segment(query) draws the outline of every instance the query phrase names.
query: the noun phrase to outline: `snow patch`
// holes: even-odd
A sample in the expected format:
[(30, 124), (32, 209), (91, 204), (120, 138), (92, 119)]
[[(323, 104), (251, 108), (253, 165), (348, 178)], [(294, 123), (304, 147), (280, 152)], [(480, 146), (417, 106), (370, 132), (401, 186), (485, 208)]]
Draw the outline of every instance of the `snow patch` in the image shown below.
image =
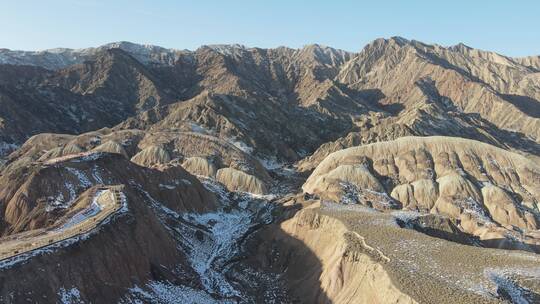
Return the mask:
[(170, 190), (176, 189), (176, 186), (172, 185), (164, 184), (161, 184), (160, 182), (159, 187), (162, 188)]
[(55, 197), (48, 197), (45, 209), (46, 212), (51, 212), (58, 209), (65, 209), (69, 207), (70, 206), (70, 202), (65, 202), (64, 197), (62, 193)]
[(96, 215), (103, 210), (101, 205), (97, 201), (100, 196), (107, 191), (101, 190), (96, 193), (91, 204), (86, 208), (82, 210), (69, 219), (66, 223), (56, 230), (61, 230), (69, 228), (78, 224)]
[(182, 179), (180, 180), (173, 180), (173, 184), (165, 184), (159, 183), (158, 186), (163, 189), (166, 189), (171, 190), (176, 189), (179, 185), (183, 184), (188, 186), (192, 185), (191, 181), (190, 181), (186, 179)]
[(496, 295), (505, 297), (509, 297), (512, 303), (521, 304), (526, 304), (533, 303), (530, 299), (533, 292), (525, 287), (519, 285), (515, 278), (517, 276), (528, 279), (532, 278), (536, 280), (540, 277), (540, 268), (524, 269), (506, 269), (486, 269), (484, 272), (484, 276), (488, 278), (494, 285)]
[(5, 155), (18, 148), (18, 146), (17, 145), (4, 142), (0, 142), (0, 157)]
[(395, 211), (391, 212), (392, 216), (397, 220), (399, 220), (407, 224), (421, 216), (420, 212), (415, 211), (401, 210), (397, 210), (399, 211)]
[(209, 132), (203, 127), (198, 124), (191, 122), (190, 125), (192, 132), (203, 134), (207, 134), (211, 132)]
[(471, 197), (466, 198), (468, 199), (459, 200), (455, 200), (454, 203), (464, 211), (462, 212), (469, 214), (474, 218), (486, 224), (492, 223), (492, 221), (487, 213), (486, 213), (481, 204)]
[[(222, 209), (212, 212), (202, 214), (196, 213), (179, 213), (168, 208), (153, 198), (139, 185), (134, 185), (146, 197), (161, 221), (178, 243), (178, 249), (184, 252), (193, 270), (197, 273), (203, 288), (207, 293), (217, 296), (221, 299), (240, 298), (244, 296), (226, 277), (229, 261), (240, 253), (242, 239), (255, 227), (261, 223), (269, 223), (271, 219), (271, 204), (246, 194), (235, 194), (234, 202), (229, 199), (229, 193), (212, 179), (202, 179), (203, 184), (217, 195), (221, 203)], [(168, 287), (179, 291), (191, 289), (184, 286), (170, 286)]]
[(237, 148), (244, 152), (248, 154), (252, 154), (254, 150), (254, 148), (248, 145), (242, 141), (238, 140), (231, 140), (230, 138), (229, 142)]
[(80, 295), (80, 291), (76, 288), (74, 288), (74, 287), (70, 289), (60, 288), (57, 294), (58, 294), (60, 302), (60, 303), (65, 304), (69, 304), (84, 303), (81, 299)]
[(92, 183), (84, 173), (74, 168), (69, 167), (65, 167), (67, 171), (76, 176), (78, 179), (80, 185), (87, 188), (92, 186), (93, 185)]
[(99, 171), (99, 169), (95, 164), (92, 169), (92, 178), (99, 184), (105, 184), (103, 180)]
[(73, 237), (69, 238), (63, 240), (46, 246), (41, 248), (26, 252), (0, 261), (0, 269), (4, 269), (12, 267), (15, 265), (26, 262), (33, 257), (53, 252), (57, 249), (62, 248), (68, 247), (74, 244), (85, 240), (89, 238), (93, 235), (99, 232), (101, 228), (109, 223), (115, 218), (129, 211), (126, 197), (124, 193), (120, 191), (120, 198), (122, 206), (117, 212), (112, 214), (102, 221), (98, 226), (91, 230), (85, 233), (79, 234)]
[(197, 290), (190, 287), (174, 285), (168, 282), (151, 281), (143, 288), (136, 286), (130, 289), (130, 293), (127, 298), (126, 302), (120, 300), (120, 303), (155, 303), (166, 304), (183, 303), (202, 304), (225, 303), (237, 303), (233, 301), (225, 301), (221, 300), (219, 301), (213, 298), (208, 294), (203, 291)]
[(273, 170), (281, 168), (285, 166), (285, 163), (279, 162), (275, 156), (274, 157), (266, 158), (258, 158), (259, 162), (268, 170)]

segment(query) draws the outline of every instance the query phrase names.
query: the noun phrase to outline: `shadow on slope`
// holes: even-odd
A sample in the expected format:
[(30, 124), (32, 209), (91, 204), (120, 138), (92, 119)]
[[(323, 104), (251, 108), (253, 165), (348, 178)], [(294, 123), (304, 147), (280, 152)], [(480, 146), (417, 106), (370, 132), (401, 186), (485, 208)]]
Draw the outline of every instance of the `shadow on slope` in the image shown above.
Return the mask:
[(519, 110), (528, 115), (536, 118), (540, 118), (540, 102), (537, 100), (527, 96), (517, 95), (512, 95), (508, 94), (506, 95), (501, 95), (502, 98), (516, 106)]
[[(424, 94), (429, 97), (432, 103), (436, 105), (439, 110), (440, 114), (450, 118), (455, 122), (454, 125), (461, 127), (454, 130), (445, 126), (436, 131), (437, 135), (442, 135), (468, 138), (478, 140), (506, 149), (517, 149), (535, 155), (540, 155), (540, 144), (531, 139), (524, 134), (519, 132), (500, 128), (477, 113), (466, 113), (459, 109), (454, 101), (448, 97), (440, 94), (435, 81), (428, 77), (415, 83)], [(501, 96), (513, 104), (526, 114), (535, 117), (540, 117), (540, 102), (528, 97), (515, 95), (506, 95)]]
[(466, 245), (509, 250), (522, 250), (536, 253), (540, 253), (540, 246), (536, 245), (528, 244), (517, 239), (513, 240), (506, 238), (485, 240), (481, 240), (477, 237), (463, 232), (459, 229), (455, 220), (443, 216), (432, 214), (428, 214), (407, 221), (399, 219), (396, 220), (397, 224), (402, 228), (412, 229), (430, 236)]
[(277, 207), (274, 211), (274, 215), (279, 214), (275, 222), (265, 227), (245, 242), (246, 257), (244, 264), (261, 273), (269, 274), (275, 277), (285, 279), (266, 282), (268, 286), (258, 286), (257, 290), (251, 291), (259, 294), (258, 302), (264, 303), (269, 292), (277, 287), (286, 293), (287, 299), (279, 299), (288, 303), (333, 303), (321, 286), (320, 279), (323, 269), (322, 263), (317, 256), (304, 242), (293, 237), (287, 233), (280, 227), (281, 223), (293, 217), (302, 207), (298, 205)]

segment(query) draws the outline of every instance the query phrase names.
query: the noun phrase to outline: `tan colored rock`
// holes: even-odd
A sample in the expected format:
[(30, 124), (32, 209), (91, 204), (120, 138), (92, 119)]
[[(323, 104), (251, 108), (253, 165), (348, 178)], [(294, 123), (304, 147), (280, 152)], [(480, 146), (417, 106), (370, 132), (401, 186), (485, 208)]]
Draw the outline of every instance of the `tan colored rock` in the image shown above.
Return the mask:
[(386, 157), (384, 155), (379, 158), (376, 158), (373, 162), (373, 167), (376, 172), (380, 175), (387, 176), (398, 176), (398, 172), (399, 172), (398, 168), (395, 163), (395, 161), (392, 155), (390, 155)]
[(466, 199), (471, 198), (476, 201), (480, 201), (481, 197), (480, 193), (476, 187), (471, 181), (464, 177), (460, 174), (456, 173), (452, 173), (444, 176), (438, 179), (437, 181), (439, 185), (439, 195), (445, 197), (449, 197), (459, 199)]
[[(384, 181), (385, 185), (395, 185), (390, 192), (391, 197), (400, 202), (404, 208), (444, 215), (461, 222), (460, 226), (463, 231), (480, 237), (486, 234), (500, 234), (505, 231), (507, 237), (524, 237), (522, 232), (515, 232), (512, 227), (518, 227), (524, 231), (536, 229), (539, 215), (537, 207), (540, 200), (540, 167), (534, 162), (520, 155), (476, 141), (457, 138), (435, 136), (437, 137), (406, 137), (391, 141), (350, 148), (332, 153), (320, 163), (303, 185), (303, 191), (339, 202), (351, 194), (349, 189), (344, 189), (343, 183), (352, 180), (361, 188), (374, 189)], [(364, 164), (372, 164), (377, 175), (369, 174)], [(344, 169), (356, 166), (365, 168), (361, 170)], [(517, 202), (511, 197), (520, 197), (523, 202)], [(534, 239), (527, 238), (526, 243), (535, 243)], [(520, 205), (529, 209), (522, 209)], [(482, 187), (487, 184), (494, 185)]]
[[(294, 292), (301, 298), (304, 303), (397, 303), (410, 304), (418, 302), (398, 288), (385, 268), (389, 259), (380, 251), (370, 246), (363, 237), (351, 231), (340, 221), (325, 215), (320, 215), (306, 208), (280, 225), (281, 229), (291, 237), (301, 241), (302, 246), (297, 246), (293, 241), (286, 245), (292, 247), (293, 252), (300, 251), (303, 256), (316, 255), (319, 265), (309, 265), (309, 269), (302, 269), (310, 260), (305, 260), (295, 263), (303, 266), (291, 265), (287, 268), (287, 272), (294, 273), (288, 279), (290, 285), (294, 287)], [(319, 289), (323, 292), (312, 292)], [(318, 285), (310, 285), (314, 283)]]
[(238, 170), (231, 168), (222, 168), (217, 171), (216, 178), (220, 183), (224, 184), (227, 189), (231, 191), (238, 191), (247, 192), (255, 194), (266, 194), (268, 190), (265, 184), (261, 180), (254, 176)]
[(435, 168), (436, 173), (437, 171), (437, 176), (440, 177), (448, 174), (452, 174), (457, 171), (461, 170), (461, 164), (459, 158), (455, 152), (451, 151), (446, 152), (441, 152), (434, 156)]
[(436, 185), (431, 179), (421, 179), (409, 184), (404, 184), (396, 186), (391, 192), (391, 196), (402, 203), (404, 208), (412, 210), (418, 210), (429, 211), (434, 206), (438, 196), (438, 190)]
[(436, 202), (431, 212), (436, 214), (440, 214), (454, 218), (459, 218), (460, 214), (462, 214), (462, 209), (449, 197), (439, 197)]
[(396, 164), (399, 169), (400, 176), (404, 178), (407, 182), (412, 182), (419, 179), (432, 178), (432, 173), (433, 163), (431, 158), (429, 154), (423, 149), (417, 149), (413, 150), (406, 150), (395, 158)]
[(131, 158), (131, 161), (139, 165), (144, 166), (151, 166), (160, 164), (164, 164), (169, 163), (171, 159), (168, 152), (162, 148), (158, 146), (149, 146), (138, 153)]
[(414, 196), (414, 192), (412, 186), (409, 184), (404, 184), (394, 187), (394, 188), (391, 193), (391, 197), (399, 201), (403, 204), (403, 207), (408, 209), (412, 209), (414, 210), (417, 205), (417, 202)]
[(502, 188), (492, 185), (487, 185), (481, 189), (483, 200), (493, 219), (502, 225), (516, 226), (522, 229), (530, 229), (534, 230), (537, 229), (537, 224), (533, 216), (529, 214), (529, 218), (526, 218), (522, 211), (517, 208), (517, 204)]
[[(540, 119), (537, 114), (540, 91), (537, 71), (527, 68), (503, 56), (466, 47), (448, 48), (411, 41), (399, 38), (377, 40), (370, 44), (339, 71), (338, 80), (358, 90), (378, 88), (385, 98), (380, 102), (397, 103), (408, 109), (418, 109), (418, 103), (435, 99), (443, 99), (445, 103), (456, 107), (467, 113), (476, 113), (500, 128), (515, 130), (531, 137), (538, 142), (540, 138)], [(518, 99), (511, 96), (528, 96), (533, 101), (520, 103)], [(434, 80), (427, 86), (422, 81), (426, 79)]]
[(80, 146), (74, 143), (68, 143), (63, 149), (62, 154), (65, 155), (70, 155), (80, 153), (84, 151)]
[(41, 161), (62, 156), (62, 147), (57, 147), (48, 151), (41, 156), (40, 156), (38, 160)]
[(482, 204), (482, 198), (480, 193), (474, 184), (460, 174), (454, 172), (438, 179), (437, 181), (439, 185), (439, 196), (431, 212), (452, 217), (453, 218), (459, 218), (463, 212), (471, 212), (483, 209)]
[(201, 157), (189, 157), (182, 163), (182, 167), (192, 174), (196, 175), (200, 175), (208, 177), (215, 177), (217, 170), (216, 166), (205, 158)]
[(110, 140), (93, 149), (92, 151), (96, 152), (100, 152), (115, 153), (120, 154), (127, 158), (128, 158), (127, 152), (125, 150), (120, 144), (115, 141)]
[(433, 207), (439, 195), (439, 191), (435, 182), (429, 179), (422, 179), (416, 181), (412, 183), (414, 193), (414, 197), (420, 209), (429, 210)]
[(182, 158), (201, 157), (214, 160), (216, 167), (230, 167), (245, 172), (258, 178), (266, 182), (270, 181), (270, 177), (258, 160), (227, 141), (214, 136), (192, 132), (147, 132), (138, 145), (140, 149), (144, 149), (150, 146), (162, 146), (173, 147), (171, 152), (175, 157)]
[(340, 201), (339, 197), (343, 195), (343, 190), (346, 185), (351, 185), (357, 189), (364, 189), (379, 192), (385, 192), (384, 188), (381, 184), (364, 165), (341, 165), (332, 170), (327, 173), (322, 175), (308, 183), (304, 184), (304, 191), (309, 193), (316, 194), (322, 197), (336, 201)]
[[(303, 172), (312, 170), (327, 156), (332, 153), (340, 150), (346, 148), (377, 142), (392, 140), (402, 137), (415, 135), (413, 131), (404, 124), (396, 122), (395, 117), (379, 117), (378, 113), (370, 113), (369, 118), (361, 117), (366, 120), (360, 123), (360, 130), (356, 130), (340, 138), (333, 142), (329, 142), (321, 145), (314, 153), (298, 162), (298, 169)], [(390, 163), (381, 162), (380, 166), (391, 166), (387, 168), (379, 168), (382, 170), (392, 170), (395, 165), (393, 161)], [(374, 169), (377, 170), (376, 166), (374, 163)]]

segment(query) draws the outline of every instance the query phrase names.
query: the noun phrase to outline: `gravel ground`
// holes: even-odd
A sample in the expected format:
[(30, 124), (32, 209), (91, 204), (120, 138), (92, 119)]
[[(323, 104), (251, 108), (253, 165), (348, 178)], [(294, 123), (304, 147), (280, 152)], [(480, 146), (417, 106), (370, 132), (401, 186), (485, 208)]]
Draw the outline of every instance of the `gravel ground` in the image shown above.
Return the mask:
[[(484, 248), (460, 244), (426, 235), (416, 231), (399, 227), (395, 220), (396, 216), (389, 213), (381, 213), (362, 206), (340, 205), (332, 203), (322, 203), (320, 208), (312, 209), (316, 212), (339, 219), (353, 232), (364, 238), (368, 245), (377, 249), (391, 260), (383, 265), (397, 287), (422, 303), (498, 303), (502, 302), (525, 303), (537, 303), (540, 292), (540, 255), (522, 251)], [(350, 237), (350, 243), (354, 246), (356, 238)]]

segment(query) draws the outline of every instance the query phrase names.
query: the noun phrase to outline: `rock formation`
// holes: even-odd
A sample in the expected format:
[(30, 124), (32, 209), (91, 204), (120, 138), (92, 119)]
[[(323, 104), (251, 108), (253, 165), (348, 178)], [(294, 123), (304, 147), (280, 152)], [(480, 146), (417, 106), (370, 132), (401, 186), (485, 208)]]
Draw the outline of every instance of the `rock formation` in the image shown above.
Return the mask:
[[(363, 204), (372, 204), (373, 191), (383, 198), (388, 194), (400, 204), (403, 209), (438, 214), (457, 220), (462, 231), (477, 237), (481, 240), (498, 240), (510, 242), (517, 237), (524, 243), (532, 245), (533, 251), (540, 241), (528, 234), (538, 229), (540, 192), (540, 167), (534, 162), (522, 156), (475, 141), (448, 137), (404, 137), (394, 141), (384, 142), (346, 149), (331, 154), (316, 168), (303, 186), (304, 191), (335, 201), (356, 201)], [(379, 204), (390, 200), (379, 199)], [(367, 198), (365, 192), (370, 194)]]
[[(314, 44), (298, 49), (283, 47), (267, 49), (230, 45), (207, 45), (192, 51), (121, 42), (81, 50), (57, 49), (35, 52), (0, 50), (0, 243), (20, 245), (11, 256), (0, 261), (0, 302), (93, 303), (535, 303), (540, 301), (540, 279), (537, 255), (540, 251), (540, 62), (537, 56), (513, 58), (463, 45), (445, 47), (396, 37), (372, 41), (357, 54)], [(103, 188), (124, 204), (108, 218), (73, 236), (66, 233), (66, 222), (79, 229), (98, 208)], [(36, 249), (37, 239), (53, 232), (67, 237)]]

